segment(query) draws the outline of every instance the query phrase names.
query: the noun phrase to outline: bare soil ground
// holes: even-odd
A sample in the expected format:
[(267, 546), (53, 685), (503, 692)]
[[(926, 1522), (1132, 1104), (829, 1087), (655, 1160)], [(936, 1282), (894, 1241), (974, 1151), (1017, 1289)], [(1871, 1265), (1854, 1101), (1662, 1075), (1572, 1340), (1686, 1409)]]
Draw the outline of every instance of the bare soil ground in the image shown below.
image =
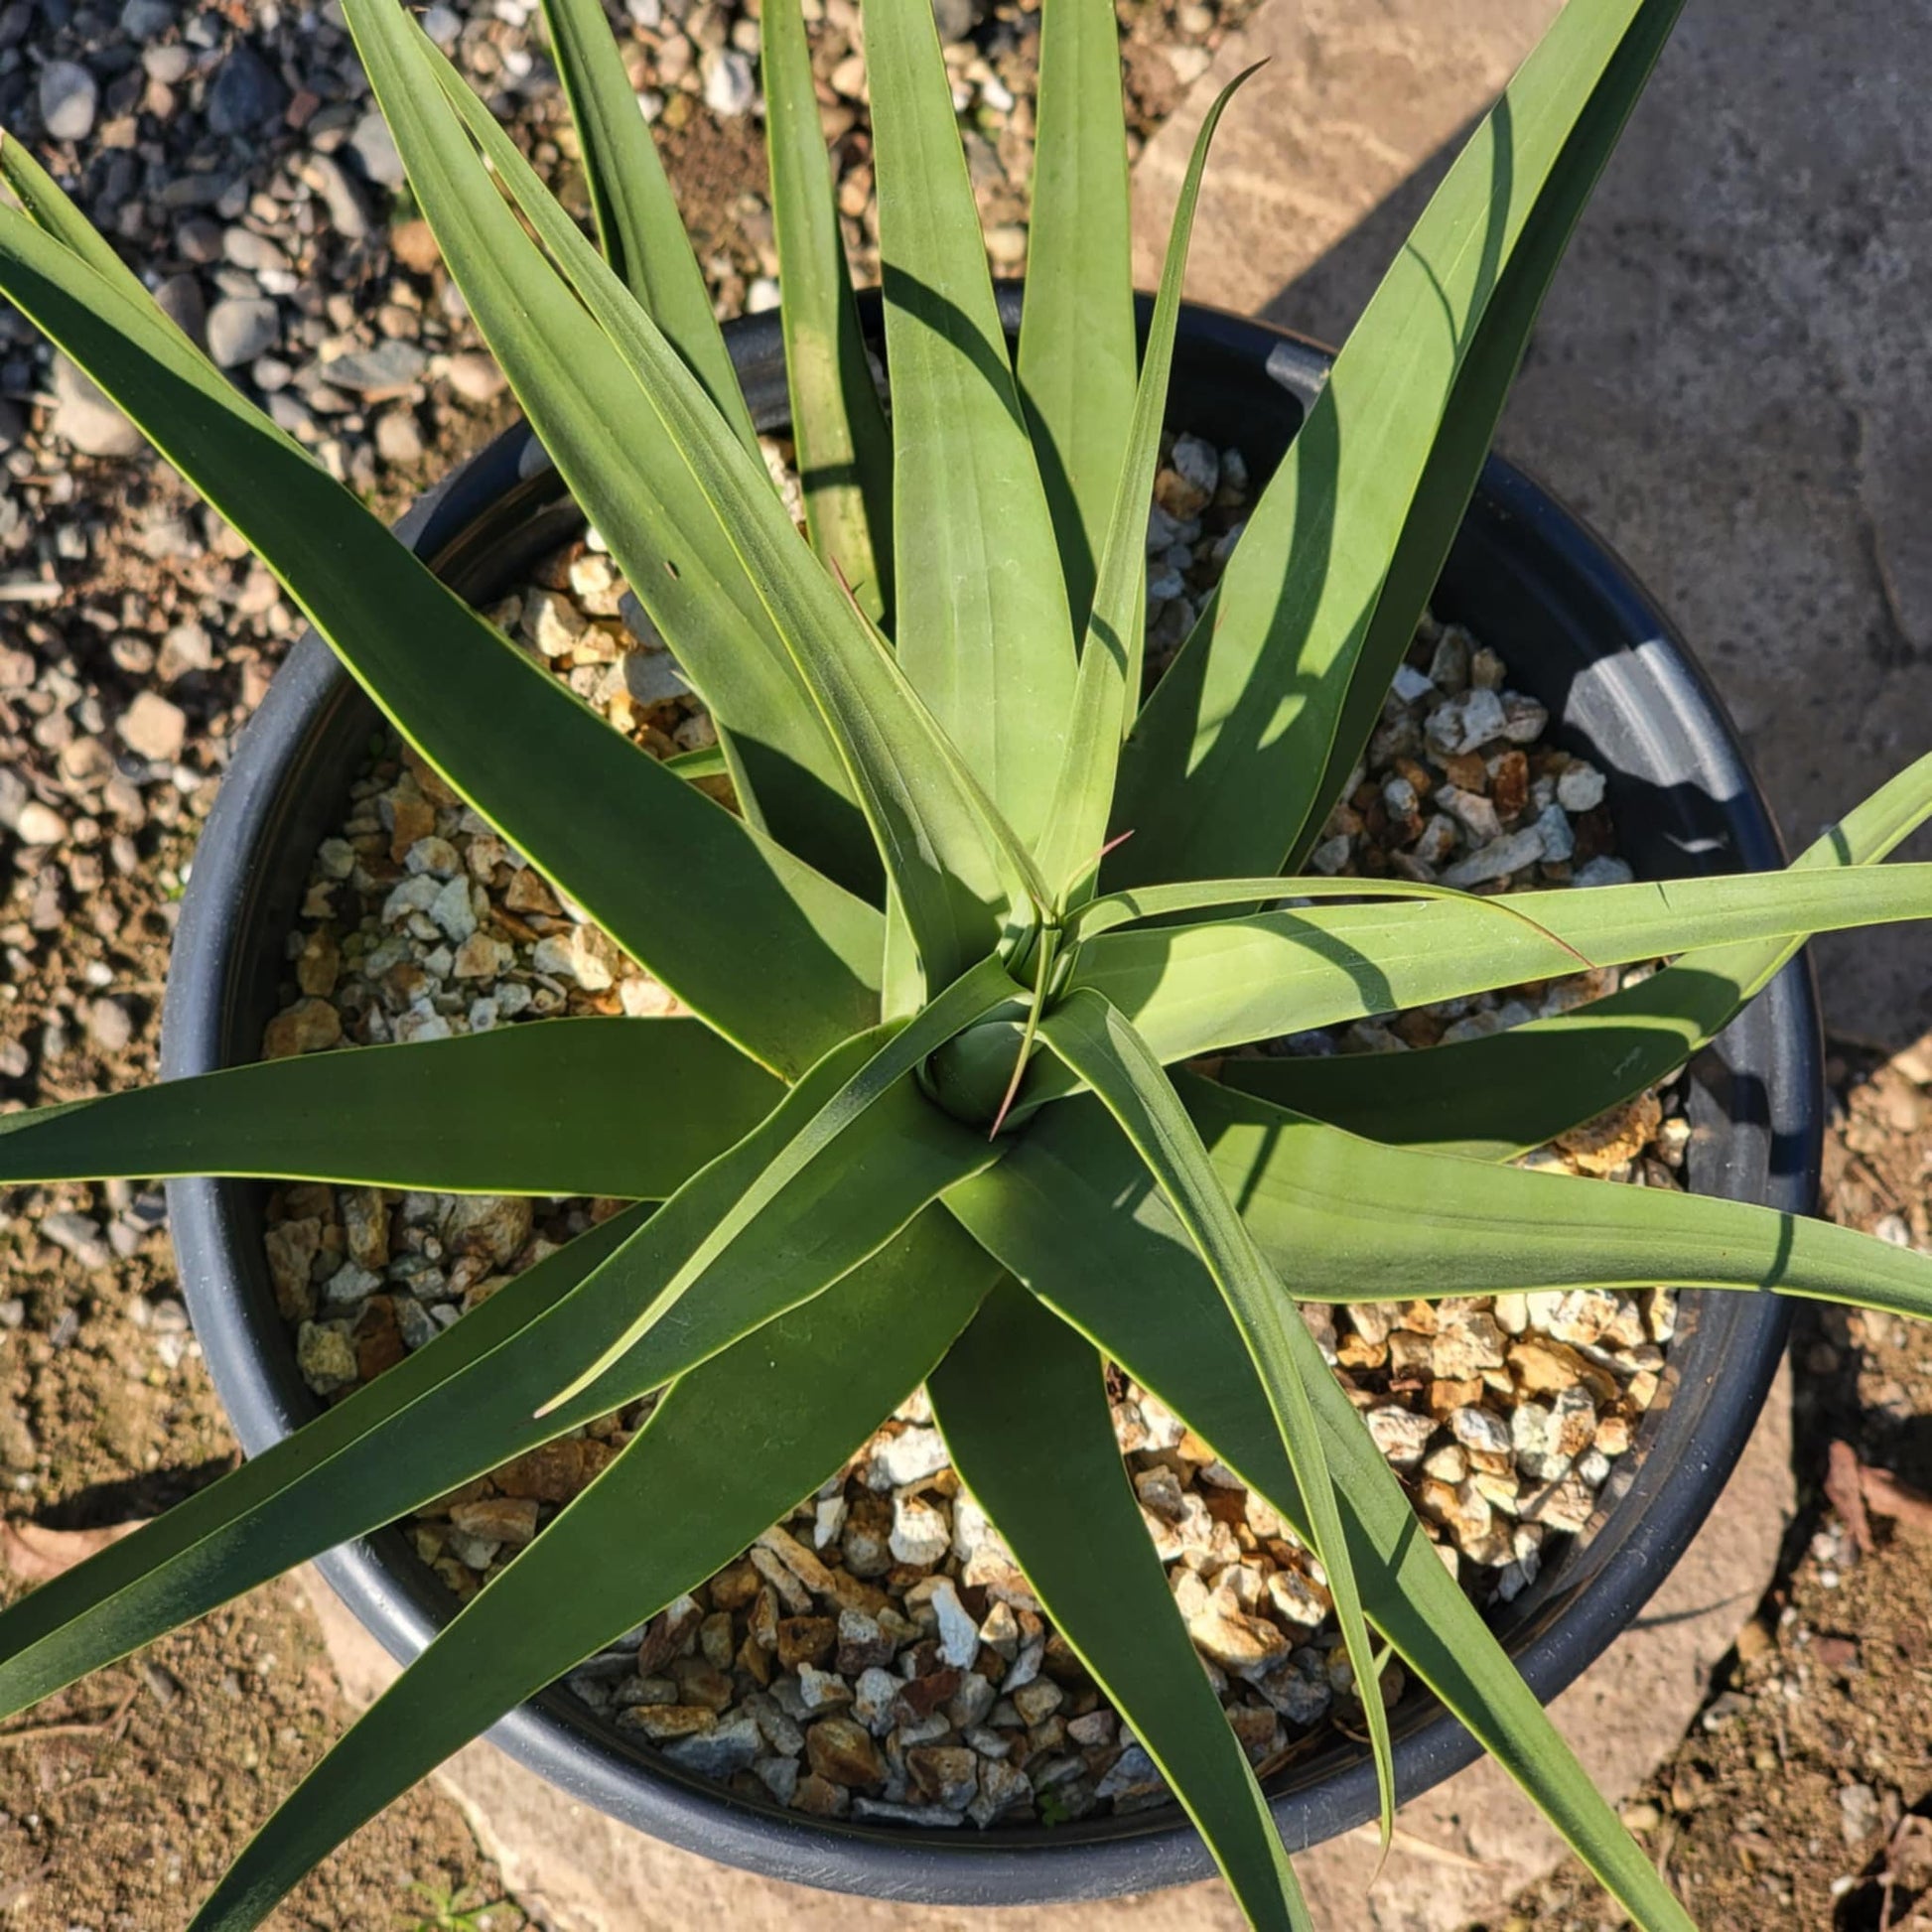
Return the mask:
[[(1903, 1319), (1802, 1310), (1793, 1343), (1801, 1512), (1773, 1586), (1713, 1684), (1711, 1698), (1681, 1746), (1625, 1808), (1625, 1816), (1706, 1932), (1932, 1932), (1932, 1331)], [(1892, 1060), (1841, 1041), (1831, 1062), (1835, 1117), (1826, 1157), (1825, 1211), (1844, 1224), (1927, 1245), (1927, 1170), (1932, 1167), (1932, 1067), (1923, 1044)], [(1525, 1895), (1486, 1932), (1593, 1932), (1623, 1923), (1582, 1868), (1571, 1865)]]
[[(182, 1925), (233, 1854), (345, 1725), (346, 1713), (312, 1619), (292, 1586), (277, 1584), (46, 1703), (0, 1730), (0, 1925), (8, 1932), (163, 1932)], [(234, 1464), (236, 1450), (176, 1294), (171, 1248), (159, 1226), (105, 1259), (47, 1239), (48, 1218), (69, 1211), (105, 1228), (144, 1191), (121, 1184), (0, 1191), (0, 1517), (61, 1532), (90, 1531), (153, 1515)], [(38, 1105), (152, 1080), (174, 899), (207, 786), (169, 825), (149, 817), (134, 832), (133, 868), (110, 867), (84, 898), (69, 879), (59, 928), (18, 947), (45, 877), (17, 873), (0, 904), (0, 935), (14, 951), (0, 1021), (0, 1100)], [(431, 1895), (485, 1905), (502, 1890), (455, 1804), (425, 1785), (332, 1858), (271, 1921), (286, 1932), (386, 1932), (437, 1924)], [(260, 656), (238, 650), (214, 673), (198, 711), (224, 728), (258, 696), (279, 641), (262, 635)], [(62, 634), (77, 675), (111, 703), (130, 686), (103, 632), (75, 623)], [(32, 778), (58, 755), (30, 737), (31, 712), (0, 715), (9, 762)], [(126, 510), (159, 512), (186, 492), (160, 476), (132, 479)], [(87, 988), (109, 983), (127, 1027), (93, 1025)], [(143, 558), (118, 544), (116, 594), (142, 595)], [(486, 1917), (487, 1932), (513, 1932), (528, 1919), (501, 1904)], [(17, 1595), (26, 1583), (0, 1559), (0, 1600)]]

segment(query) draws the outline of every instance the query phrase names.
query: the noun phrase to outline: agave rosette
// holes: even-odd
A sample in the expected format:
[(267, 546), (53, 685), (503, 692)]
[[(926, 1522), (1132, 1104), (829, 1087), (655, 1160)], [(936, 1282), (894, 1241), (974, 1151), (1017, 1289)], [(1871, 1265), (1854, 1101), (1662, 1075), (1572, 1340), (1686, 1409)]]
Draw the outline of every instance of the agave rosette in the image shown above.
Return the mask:
[[(243, 1068), (0, 1120), (0, 1181), (220, 1173), (478, 1192), (602, 1192), (639, 1203), (568, 1244), (302, 1432), (0, 1615), (0, 1710), (17, 1711), (266, 1579), (653, 1390), (650, 1420), (525, 1553), (462, 1611), (267, 1823), (195, 1918), (199, 1928), (255, 1926), (302, 1870), (471, 1736), (723, 1566), (827, 1476), (923, 1381), (962, 1480), (987, 1507), (1047, 1610), (1183, 1803), (1255, 1925), (1304, 1928), (1309, 1915), (1257, 1781), (1194, 1658), (1114, 1446), (1102, 1370), (1116, 1360), (1193, 1427), (1317, 1554), (1362, 1680), (1386, 1645), (1493, 1751), (1640, 1926), (1689, 1924), (1440, 1563), (1295, 1303), (1666, 1281), (1932, 1313), (1932, 1263), (1861, 1235), (1747, 1206), (1521, 1171), (1507, 1160), (1651, 1085), (1722, 1029), (1812, 932), (1924, 913), (1928, 868), (1875, 865), (1932, 807), (1932, 759), (1896, 778), (1784, 873), (1478, 899), (1432, 887), (1295, 878), (1292, 874), (1352, 770), (1467, 502), (1509, 382), (1569, 232), (1669, 32), (1679, 0), (1571, 0), (1436, 192), (1262, 496), (1196, 634), (1142, 704), (1143, 548), (1191, 221), (1219, 99), (1196, 142), (1146, 342), (1135, 335), (1116, 21), (1109, 0), (1044, 0), (1033, 263), (1017, 357), (1001, 332), (939, 46), (926, 0), (869, 0), (866, 10), (893, 416), (881, 410), (846, 272), (798, 0), (766, 0), (763, 66), (792, 415), (808, 517), (801, 534), (770, 485), (703, 283), (597, 0), (545, 0), (598, 217), (594, 245), (395, 0), (343, 0), (419, 204), (532, 425), (712, 713), (737, 811), (633, 747), (458, 598), (208, 364), (18, 144), (1, 143), (0, 284), (246, 538), (415, 752), (690, 1010), (679, 1019), (582, 1019)], [(1239, 1042), (1658, 955), (1678, 961), (1636, 988), (1502, 1036), (1367, 1062), (1237, 1061), (1218, 1082), (1181, 1065)], [(1373, 1691), (1362, 1701), (1390, 1824), (1388, 1725)]]

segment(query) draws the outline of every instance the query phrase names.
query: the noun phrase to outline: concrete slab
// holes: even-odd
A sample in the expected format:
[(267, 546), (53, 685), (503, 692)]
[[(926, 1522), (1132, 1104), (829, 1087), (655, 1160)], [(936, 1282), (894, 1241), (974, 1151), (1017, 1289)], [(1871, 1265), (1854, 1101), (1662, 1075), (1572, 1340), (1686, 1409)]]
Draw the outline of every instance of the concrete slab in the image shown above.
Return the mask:
[[(1504, 425), (1500, 443), (1606, 533), (1672, 614), (1721, 686), (1794, 845), (1808, 841), (1882, 778), (1932, 746), (1932, 118), (1924, 113), (1922, 76), (1932, 69), (1932, 10), (1860, 0), (1821, 10), (1789, 0), (1692, 0), (1561, 271)], [(1188, 142), (1213, 91), (1253, 59), (1272, 59), (1223, 122), (1196, 228), (1191, 295), (1340, 341), (1467, 125), (1556, 10), (1549, 0), (1272, 0), (1218, 58), (1137, 168), (1141, 280), (1152, 282)], [(1841, 1028), (1900, 1045), (1932, 1022), (1932, 943), (1921, 926), (1818, 942), (1828, 1015)]]
[[(749, 1932), (1071, 1932), (1098, 1925), (1122, 1932), (1238, 1932), (1244, 1922), (1217, 1881), (1099, 1905), (982, 1911), (886, 1904), (765, 1881), (656, 1843), (573, 1802), (484, 1742), (460, 1752), (440, 1774), (517, 1898), (543, 1909), (558, 1932), (677, 1932), (725, 1924)], [(1590, 1772), (1614, 1799), (1634, 1788), (1681, 1736), (1719, 1662), (1759, 1599), (1796, 1502), (1790, 1470), (1790, 1396), (1782, 1378), (1746, 1452), (1705, 1530), (1632, 1629), (1552, 1710)], [(1366, 1900), (1361, 1891), (1376, 1859), (1372, 1831), (1316, 1849), (1297, 1860), (1318, 1925), (1336, 1932), (1449, 1932), (1504, 1905), (1521, 1886), (1556, 1866), (1562, 1847), (1501, 1772), (1481, 1763), (1405, 1809), (1390, 1863)], [(312, 1570), (303, 1576), (350, 1705), (360, 1711), (394, 1679), (394, 1665)]]

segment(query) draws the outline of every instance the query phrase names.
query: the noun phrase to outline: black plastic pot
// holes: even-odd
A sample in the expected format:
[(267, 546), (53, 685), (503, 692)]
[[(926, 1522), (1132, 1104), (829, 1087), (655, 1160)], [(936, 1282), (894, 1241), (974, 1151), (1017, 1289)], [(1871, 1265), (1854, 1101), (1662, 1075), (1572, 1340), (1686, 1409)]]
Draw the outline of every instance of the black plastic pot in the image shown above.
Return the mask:
[[(1510, 664), (1513, 681), (1549, 704), (1556, 739), (1604, 767), (1624, 852), (1642, 877), (1775, 866), (1783, 857), (1771, 819), (1722, 708), (1667, 622), (1601, 542), (1517, 470), (1492, 460), (1439, 591), (1438, 614), (1466, 622)], [(1212, 1869), (1202, 1844), (1174, 1809), (1048, 1829), (931, 1832), (808, 1821), (687, 1777), (554, 1688), (498, 1725), (492, 1739), (576, 1797), (678, 1846), (786, 1879), (887, 1897), (984, 1905), (1112, 1895), (1194, 1879)], [(336, 822), (377, 721), (372, 709), (313, 635), (298, 645), (244, 736), (200, 845), (176, 942), (165, 1015), (164, 1069), (172, 1077), (255, 1058), (312, 853)], [(1553, 1698), (1626, 1626), (1688, 1546), (1746, 1441), (1782, 1351), (1785, 1307), (1767, 1295), (1687, 1295), (1662, 1393), (1613, 1478), (1593, 1530), (1571, 1545), (1503, 1617), (1502, 1636), (1539, 1697)], [(1692, 1069), (1690, 1177), (1701, 1191), (1808, 1213), (1814, 1205), (1822, 1122), (1819, 1027), (1807, 968), (1794, 963)], [(250, 1453), (316, 1413), (275, 1307), (261, 1246), (264, 1188), (252, 1183), (189, 1179), (169, 1186), (180, 1274), (220, 1394)], [(525, 430), (499, 439), (414, 509), (401, 531), (463, 594), (484, 604), (582, 524), (555, 473)], [(1326, 372), (1323, 350), (1253, 322), (1194, 308), (1183, 316), (1173, 377), (1173, 422), (1246, 454), (1258, 479), (1273, 468)], [(324, 1572), (356, 1614), (398, 1658), (414, 1656), (452, 1612), (450, 1596), (390, 1530), (324, 1557)], [(1367, 1753), (1341, 1738), (1276, 1780), (1270, 1797), (1291, 1850), (1336, 1836), (1375, 1814)], [(1462, 1728), (1419, 1694), (1393, 1714), (1400, 1790), (1420, 1792), (1471, 1760), (1476, 1748)], [(779, 331), (769, 316), (735, 326), (732, 351), (760, 425), (786, 417)], [(1019, 292), (1006, 290), (1009, 326), (1017, 326)]]

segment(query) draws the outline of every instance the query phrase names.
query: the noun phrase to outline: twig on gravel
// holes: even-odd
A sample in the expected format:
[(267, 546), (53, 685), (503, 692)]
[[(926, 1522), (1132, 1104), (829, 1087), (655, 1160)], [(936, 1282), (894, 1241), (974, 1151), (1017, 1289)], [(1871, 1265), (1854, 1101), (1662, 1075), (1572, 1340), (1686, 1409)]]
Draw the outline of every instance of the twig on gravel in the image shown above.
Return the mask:
[[(1409, 1854), (1424, 1862), (1477, 1873), (1488, 1872), (1492, 1867), (1484, 1862), (1426, 1841), (1397, 1827), (1392, 1833), (1390, 1842), (1392, 1850)], [(1354, 1829), (1348, 1836), (1375, 1842), (1379, 1836), (1376, 1826), (1365, 1824)]]
[(105, 1717), (91, 1722), (71, 1722), (37, 1725), (0, 1732), (0, 1747), (26, 1741), (45, 1741), (55, 1737), (99, 1735), (114, 1732), (128, 1714), (139, 1692), (138, 1685), (128, 1691), (117, 1706)]

